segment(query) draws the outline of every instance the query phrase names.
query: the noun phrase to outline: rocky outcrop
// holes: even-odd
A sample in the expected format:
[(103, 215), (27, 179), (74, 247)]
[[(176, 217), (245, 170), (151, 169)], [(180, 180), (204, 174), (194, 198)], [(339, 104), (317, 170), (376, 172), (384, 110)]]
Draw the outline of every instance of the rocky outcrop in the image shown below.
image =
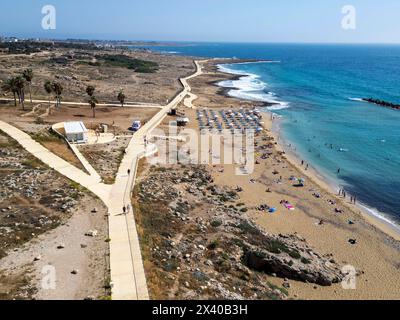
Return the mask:
[(292, 236), (288, 237), (281, 236), (277, 237), (265, 235), (265, 246), (251, 246), (246, 250), (243, 260), (248, 267), (254, 270), (276, 275), (283, 278), (318, 284), (322, 286), (329, 286), (342, 280), (344, 276), (336, 263), (327, 257), (323, 257), (313, 251), (304, 241)]
[[(149, 169), (149, 174), (137, 186), (135, 192), (135, 211), (142, 241), (142, 249), (145, 254), (145, 263), (151, 265), (149, 278), (151, 286), (160, 287), (152, 293), (167, 292), (156, 298), (170, 297), (201, 299), (285, 299), (289, 296), (290, 280), (297, 280), (325, 286), (341, 281), (343, 275), (331, 255), (322, 256), (309, 247), (304, 239), (297, 235), (274, 235), (265, 232), (248, 217), (246, 204), (240, 202), (240, 187), (234, 189), (216, 184), (205, 166), (172, 166), (167, 168), (154, 166)], [(272, 276), (281, 277), (284, 281), (283, 288), (276, 287), (268, 280)]]
[(362, 100), (366, 102), (372, 103), (377, 105), (381, 106), (398, 110), (400, 110), (400, 105), (398, 104), (396, 104), (382, 100), (370, 98), (363, 98)]

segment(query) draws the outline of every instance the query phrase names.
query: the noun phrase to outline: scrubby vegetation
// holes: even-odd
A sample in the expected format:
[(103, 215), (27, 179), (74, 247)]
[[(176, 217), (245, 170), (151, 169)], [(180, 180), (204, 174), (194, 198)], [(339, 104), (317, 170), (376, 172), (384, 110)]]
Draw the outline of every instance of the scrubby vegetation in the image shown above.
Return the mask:
[(96, 58), (103, 61), (107, 65), (115, 67), (121, 67), (129, 69), (141, 73), (153, 73), (158, 71), (159, 66), (156, 62), (148, 61), (132, 58), (128, 56), (124, 55), (97, 55)]
[(50, 42), (40, 41), (35, 41), (25, 40), (27, 41), (9, 42), (0, 42), (0, 49), (6, 50), (10, 54), (27, 54), (36, 53), (44, 51), (51, 51), (58, 48), (76, 49), (85, 50), (100, 50), (100, 48), (93, 43), (89, 42), (73, 42), (68, 41), (66, 42), (60, 41)]

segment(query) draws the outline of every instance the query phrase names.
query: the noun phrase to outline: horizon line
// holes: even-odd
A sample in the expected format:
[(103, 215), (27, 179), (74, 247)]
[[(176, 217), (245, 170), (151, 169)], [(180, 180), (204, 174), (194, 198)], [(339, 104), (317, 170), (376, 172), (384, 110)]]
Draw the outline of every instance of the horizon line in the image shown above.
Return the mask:
[(108, 41), (113, 42), (132, 42), (155, 43), (159, 43), (172, 44), (176, 43), (197, 44), (262, 44), (298, 44), (331, 45), (400, 45), (400, 42), (330, 42), (308, 41), (244, 41), (238, 40), (232, 41), (218, 40), (220, 41), (212, 40), (164, 40), (142, 39), (111, 39), (113, 38), (105, 39), (98, 38), (72, 37), (65, 36), (55, 37), (43, 37), (7, 35), (0, 35), (0, 38), (15, 38), (23, 40), (39, 40), (43, 41), (48, 40), (64, 41), (79, 40), (79, 41), (104, 42)]

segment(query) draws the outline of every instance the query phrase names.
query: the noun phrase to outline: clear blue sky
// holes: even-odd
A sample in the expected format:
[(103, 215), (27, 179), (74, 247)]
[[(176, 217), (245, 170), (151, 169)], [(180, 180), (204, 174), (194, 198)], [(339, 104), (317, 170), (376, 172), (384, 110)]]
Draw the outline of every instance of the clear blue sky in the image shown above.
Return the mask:
[[(0, 35), (13, 35), (24, 37), (115, 39), (181, 41), (207, 41), (258, 42), (381, 42), (400, 43), (400, 0), (242, 0), (91, 0), (0, 0)], [(41, 25), (42, 16), (41, 7), (47, 4), (53, 4), (57, 10), (57, 30), (43, 31)], [(354, 5), (357, 10), (357, 30), (346, 30), (341, 29), (342, 7), (348, 4)]]

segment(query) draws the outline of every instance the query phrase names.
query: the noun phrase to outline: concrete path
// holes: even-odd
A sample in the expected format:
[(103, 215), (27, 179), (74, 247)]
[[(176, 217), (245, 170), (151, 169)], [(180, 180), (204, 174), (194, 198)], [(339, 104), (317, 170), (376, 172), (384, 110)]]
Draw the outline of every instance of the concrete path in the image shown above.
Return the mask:
[[(20, 143), (30, 153), (63, 175), (85, 187), (99, 197), (107, 205), (109, 212), (110, 262), (112, 289), (112, 299), (117, 300), (145, 300), (149, 298), (139, 242), (131, 200), (131, 196), (135, 182), (139, 159), (145, 156), (146, 149), (143, 141), (163, 120), (170, 110), (178, 106), (189, 93), (190, 97), (190, 106), (196, 96), (190, 93), (191, 89), (187, 81), (203, 73), (199, 62), (195, 61), (196, 71), (192, 76), (180, 79), (183, 89), (169, 104), (165, 106), (137, 132), (133, 136), (127, 148), (126, 153), (120, 165), (114, 185), (110, 186), (100, 182), (98, 173), (88, 164), (87, 169), (90, 175), (85, 173), (59, 157), (53, 154), (22, 131), (0, 120), (0, 129)], [(123, 207), (131, 209), (125, 214), (123, 212)]]
[(196, 60), (196, 72), (192, 75), (186, 78), (180, 79), (184, 89), (167, 105), (163, 107), (160, 111), (139, 130), (134, 135), (126, 150), (126, 154), (120, 166), (110, 197), (109, 217), (110, 233), (111, 242), (110, 243), (111, 278), (113, 283), (113, 299), (120, 300), (128, 299), (126, 300), (138, 299), (143, 300), (149, 298), (146, 282), (146, 279), (141, 256), (139, 240), (137, 235), (133, 209), (132, 209), (125, 215), (121, 214), (124, 206), (132, 208), (131, 195), (134, 187), (139, 159), (145, 155), (145, 150), (144, 139), (150, 135), (152, 131), (161, 123), (171, 109), (175, 108), (184, 99), (191, 89), (186, 81), (203, 73), (199, 64)]
[(69, 144), (70, 147), (86, 170), (89, 174), (92, 177), (100, 182), (102, 181), (102, 178), (88, 161), (82, 154), (79, 150), (77, 146), (73, 144)]
[(29, 135), (15, 127), (0, 120), (0, 129), (20, 144), (27, 151), (47, 165), (73, 181), (78, 183), (89, 190), (100, 198), (105, 204), (109, 199), (109, 194), (112, 186), (102, 184), (97, 176), (92, 176), (82, 171), (63, 159), (57, 156), (44, 147), (39, 143), (32, 139)]
[(197, 95), (195, 95), (191, 93), (189, 93), (188, 96), (189, 97), (184, 100), (184, 105), (189, 108), (193, 109), (197, 109), (196, 108), (193, 104), (193, 101), (197, 99), (198, 98)]

